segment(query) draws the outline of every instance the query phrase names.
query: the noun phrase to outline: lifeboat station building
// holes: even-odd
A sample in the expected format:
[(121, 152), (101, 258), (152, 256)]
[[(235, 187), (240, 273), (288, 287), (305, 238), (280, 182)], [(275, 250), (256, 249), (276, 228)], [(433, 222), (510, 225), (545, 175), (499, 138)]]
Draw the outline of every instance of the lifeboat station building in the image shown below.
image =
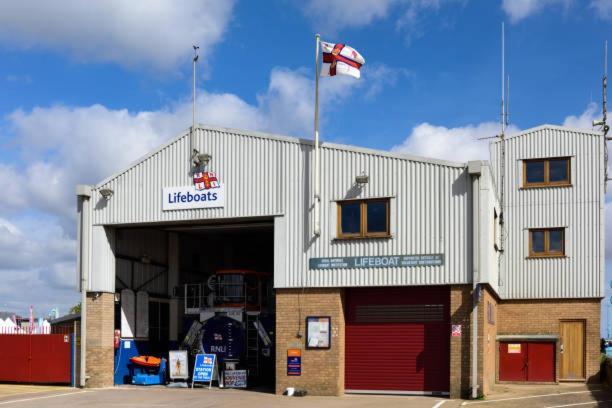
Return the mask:
[[(249, 386), (265, 387), (281, 395), (289, 386), (316, 395), (341, 395), (345, 393), (374, 393), (447, 395), (454, 398), (486, 395), (497, 382), (553, 383), (596, 380), (599, 369), (600, 303), (604, 293), (604, 240), (605, 142), (601, 133), (545, 125), (493, 140), (490, 161), (454, 162), (322, 142), (318, 170), (314, 141), (248, 131), (200, 125), (183, 133), (121, 171), (93, 186), (77, 186), (79, 287), (83, 297), (81, 384), (88, 387), (104, 387), (129, 382), (129, 358), (145, 354), (167, 359), (170, 350), (189, 350), (189, 372), (196, 353), (216, 353), (219, 383), (237, 372), (245, 373)], [(320, 178), (320, 207), (316, 205), (317, 174)]]

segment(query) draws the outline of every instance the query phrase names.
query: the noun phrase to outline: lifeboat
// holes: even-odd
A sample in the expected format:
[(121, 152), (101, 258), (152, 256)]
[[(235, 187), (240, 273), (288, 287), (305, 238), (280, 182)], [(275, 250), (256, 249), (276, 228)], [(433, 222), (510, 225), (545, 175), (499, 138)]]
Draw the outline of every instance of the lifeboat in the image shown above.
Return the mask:
[(145, 367), (149, 367), (154, 368), (159, 367), (160, 363), (161, 363), (161, 359), (153, 356), (148, 356), (142, 355), (144, 356), (138, 356), (130, 358), (130, 362), (138, 366)]

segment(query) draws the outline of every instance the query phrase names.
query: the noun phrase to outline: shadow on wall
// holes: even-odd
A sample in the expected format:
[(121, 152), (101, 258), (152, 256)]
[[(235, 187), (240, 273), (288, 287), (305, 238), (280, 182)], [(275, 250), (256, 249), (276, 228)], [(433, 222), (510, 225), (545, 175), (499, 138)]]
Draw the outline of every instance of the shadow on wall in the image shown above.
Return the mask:
[(107, 207), (108, 199), (104, 198), (105, 197), (100, 197), (97, 202), (95, 206), (95, 210), (99, 210), (103, 209)]

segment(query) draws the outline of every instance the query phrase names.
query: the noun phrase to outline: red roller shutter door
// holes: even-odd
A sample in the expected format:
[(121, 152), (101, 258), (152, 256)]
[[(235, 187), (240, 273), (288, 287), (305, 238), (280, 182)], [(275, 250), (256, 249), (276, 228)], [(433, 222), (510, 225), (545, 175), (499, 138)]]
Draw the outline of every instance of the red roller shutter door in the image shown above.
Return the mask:
[(450, 337), (449, 306), (450, 292), (447, 286), (441, 287), (404, 287), (351, 289), (347, 290), (347, 313), (345, 347), (345, 387), (346, 391), (417, 392), (448, 392), (450, 371)]

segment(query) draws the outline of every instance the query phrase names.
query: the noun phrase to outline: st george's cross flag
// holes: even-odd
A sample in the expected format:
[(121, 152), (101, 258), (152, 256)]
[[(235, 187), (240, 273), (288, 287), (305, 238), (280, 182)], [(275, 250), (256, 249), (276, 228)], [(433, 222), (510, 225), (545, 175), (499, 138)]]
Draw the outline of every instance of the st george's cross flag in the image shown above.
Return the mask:
[(321, 71), (321, 76), (349, 75), (355, 78), (360, 78), (360, 68), (365, 62), (364, 58), (353, 48), (344, 44), (336, 44), (324, 42), (321, 41), (321, 45), (323, 54), (323, 61)]

